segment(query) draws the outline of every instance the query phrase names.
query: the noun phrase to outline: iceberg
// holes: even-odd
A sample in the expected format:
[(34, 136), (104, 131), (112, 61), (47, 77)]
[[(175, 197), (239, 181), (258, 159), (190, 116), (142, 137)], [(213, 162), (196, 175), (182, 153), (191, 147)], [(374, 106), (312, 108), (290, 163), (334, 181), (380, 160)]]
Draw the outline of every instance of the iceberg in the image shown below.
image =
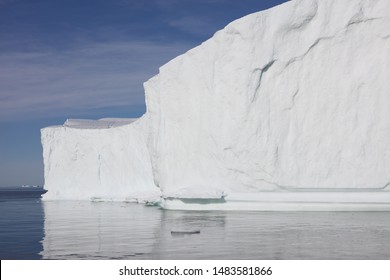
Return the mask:
[(42, 129), (42, 140), (44, 151), (46, 198), (61, 199), (132, 199), (151, 202), (162, 196), (161, 206), (168, 209), (187, 209), (330, 210), (390, 210), (390, 85), (387, 80), (390, 69), (390, 2), (386, 0), (337, 1), (333, 0), (294, 0), (268, 10), (248, 15), (229, 24), (208, 40), (160, 67), (158, 74), (144, 83), (147, 111), (141, 119), (133, 122), (124, 120), (70, 121), (61, 126)]
[(144, 121), (131, 119), (73, 120), (66, 121), (63, 125), (44, 128), (41, 132), (43, 150), (45, 181), (44, 188), (48, 190), (43, 199), (48, 200), (62, 199), (60, 200), (126, 201), (147, 202), (154, 201), (160, 197), (160, 190), (154, 185), (151, 162), (144, 137)]

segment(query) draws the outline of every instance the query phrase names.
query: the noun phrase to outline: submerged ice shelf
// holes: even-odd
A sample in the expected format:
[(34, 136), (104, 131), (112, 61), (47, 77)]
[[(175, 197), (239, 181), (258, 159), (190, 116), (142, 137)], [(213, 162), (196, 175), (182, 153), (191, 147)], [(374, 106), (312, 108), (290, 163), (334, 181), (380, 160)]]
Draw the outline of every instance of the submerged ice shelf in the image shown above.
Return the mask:
[(390, 69), (390, 2), (386, 0), (337, 1), (333, 0), (293, 0), (272, 9), (252, 14), (230, 23), (207, 41), (172, 60), (159, 69), (159, 74), (144, 83), (147, 111), (141, 119), (68, 120), (64, 125), (42, 129), (42, 141), (44, 153), (46, 199), (80, 199), (152, 202), (162, 199), (161, 206), (171, 209), (193, 209), (318, 210), (389, 210), (390, 160), (390, 85), (387, 80)]
[(161, 202), (161, 208), (174, 210), (211, 211), (215, 210), (230, 211), (246, 210), (251, 211), (390, 211), (390, 190), (381, 190), (375, 191), (371, 190), (365, 191), (350, 190), (346, 191), (338, 190), (322, 190), (312, 191), (295, 191), (273, 192), (259, 192), (255, 194), (241, 193), (237, 193), (216, 199), (164, 198)]

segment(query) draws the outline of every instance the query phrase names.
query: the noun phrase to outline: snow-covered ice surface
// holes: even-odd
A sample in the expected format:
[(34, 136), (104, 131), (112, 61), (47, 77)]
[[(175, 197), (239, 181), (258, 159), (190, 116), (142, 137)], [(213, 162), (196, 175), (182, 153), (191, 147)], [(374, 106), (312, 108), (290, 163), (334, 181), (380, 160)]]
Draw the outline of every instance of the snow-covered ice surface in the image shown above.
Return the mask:
[[(259, 201), (265, 204), (269, 198), (276, 204), (315, 203), (328, 204), (334, 202), (357, 208), (368, 205), (374, 208), (388, 209), (390, 177), (390, 85), (388, 78), (390, 71), (390, 2), (386, 0), (294, 0), (269, 10), (252, 14), (232, 22), (204, 43), (162, 66), (158, 74), (144, 84), (146, 96), (147, 112), (142, 118), (142, 123), (112, 125), (112, 119), (98, 124), (88, 124), (81, 121), (71, 121), (63, 126), (44, 129), (42, 134), (45, 164), (45, 186), (49, 191), (45, 197), (68, 198), (87, 198), (93, 196), (127, 197), (126, 192), (161, 191), (164, 198), (162, 205), (168, 208), (183, 208), (175, 198), (190, 199), (187, 204), (207, 205), (207, 199), (220, 199), (223, 203), (211, 203), (219, 207), (237, 201)], [(105, 173), (101, 172), (103, 153), (111, 158), (104, 163)], [(190, 200), (197, 198), (204, 199), (197, 204)]]
[(97, 120), (77, 119), (67, 119), (63, 125), (65, 127), (84, 129), (100, 129), (116, 127), (123, 126), (131, 123), (137, 120), (138, 119), (128, 118), (105, 118)]

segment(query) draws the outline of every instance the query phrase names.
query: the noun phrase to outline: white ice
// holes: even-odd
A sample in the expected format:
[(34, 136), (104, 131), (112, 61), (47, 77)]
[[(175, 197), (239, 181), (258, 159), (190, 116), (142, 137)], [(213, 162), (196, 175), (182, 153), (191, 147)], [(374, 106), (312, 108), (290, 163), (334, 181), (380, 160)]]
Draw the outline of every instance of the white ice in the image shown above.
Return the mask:
[(131, 192), (135, 198), (143, 191), (161, 194), (165, 198), (214, 198), (222, 194), (226, 195), (226, 201), (238, 194), (268, 197), (273, 192), (278, 196), (287, 191), (298, 203), (301, 198), (293, 194), (308, 190), (305, 202), (330, 192), (342, 197), (351, 197), (344, 193), (364, 191), (360, 198), (373, 196), (368, 202), (363, 199), (357, 201), (363, 205), (372, 204), (382, 196), (387, 198), (390, 182), (390, 85), (388, 81), (390, 70), (390, 2), (386, 0), (337, 1), (333, 0), (294, 0), (269, 10), (252, 14), (232, 22), (204, 43), (162, 66), (158, 74), (144, 84), (146, 97), (147, 111), (140, 121), (113, 127), (109, 120), (101, 124), (91, 124), (95, 129), (86, 129), (91, 125), (78, 121), (71, 121), (63, 126), (44, 129), (42, 135), (45, 165), (45, 187), (49, 190), (46, 196), (61, 199), (89, 198), (93, 196), (123, 198)]
[(135, 123), (132, 119), (126, 120), (122, 119), (96, 120), (67, 120), (63, 126), (48, 127), (42, 130), (42, 137), (45, 172), (45, 188), (49, 191), (45, 194), (44, 199), (81, 200), (97, 200), (150, 202), (158, 200), (160, 196), (160, 190), (154, 185), (150, 158), (144, 137), (142, 119)]

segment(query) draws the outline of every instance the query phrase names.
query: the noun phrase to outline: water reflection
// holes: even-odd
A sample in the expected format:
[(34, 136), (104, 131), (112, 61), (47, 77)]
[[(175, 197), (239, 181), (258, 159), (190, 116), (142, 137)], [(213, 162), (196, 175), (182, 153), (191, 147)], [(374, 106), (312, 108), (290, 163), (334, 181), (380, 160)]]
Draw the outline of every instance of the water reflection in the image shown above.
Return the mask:
[[(56, 202), (44, 202), (45, 222), (45, 236), (43, 240), (43, 247), (42, 256), (46, 259), (125, 259), (135, 258), (138, 259), (147, 258), (151, 258), (150, 253), (153, 249), (160, 226), (160, 219), (161, 213), (159, 209), (128, 203), (87, 202), (67, 201), (60, 201)], [(149, 208), (147, 211), (143, 208)]]
[[(160, 233), (153, 249), (154, 258), (159, 259), (204, 259), (217, 258), (223, 254), (223, 248), (230, 245), (225, 243), (225, 237), (227, 213), (219, 212), (175, 211), (162, 211), (161, 224), (161, 228)], [(185, 233), (198, 232), (197, 234), (172, 234), (172, 232)], [(228, 257), (225, 254), (224, 258)]]
[[(390, 259), (390, 213), (326, 212), (298, 212), (292, 213), (272, 212), (176, 212), (165, 211), (162, 216), (162, 229), (159, 241), (155, 243), (154, 254), (156, 258), (167, 259)], [(200, 234), (175, 238), (166, 233), (171, 229), (200, 230)]]
[(164, 211), (154, 207), (123, 203), (57, 202), (44, 202), (45, 222), (44, 226), (45, 232), (42, 255), (46, 259), (176, 259), (390, 259), (390, 213), (348, 212), (297, 212), (293, 213), (273, 212), (203, 212), (181, 211)]
[(21, 196), (15, 198), (0, 198), (0, 259), (39, 259), (42, 248), (41, 240), (43, 239), (43, 225), (44, 215), (41, 203), (39, 198), (33, 198)]

